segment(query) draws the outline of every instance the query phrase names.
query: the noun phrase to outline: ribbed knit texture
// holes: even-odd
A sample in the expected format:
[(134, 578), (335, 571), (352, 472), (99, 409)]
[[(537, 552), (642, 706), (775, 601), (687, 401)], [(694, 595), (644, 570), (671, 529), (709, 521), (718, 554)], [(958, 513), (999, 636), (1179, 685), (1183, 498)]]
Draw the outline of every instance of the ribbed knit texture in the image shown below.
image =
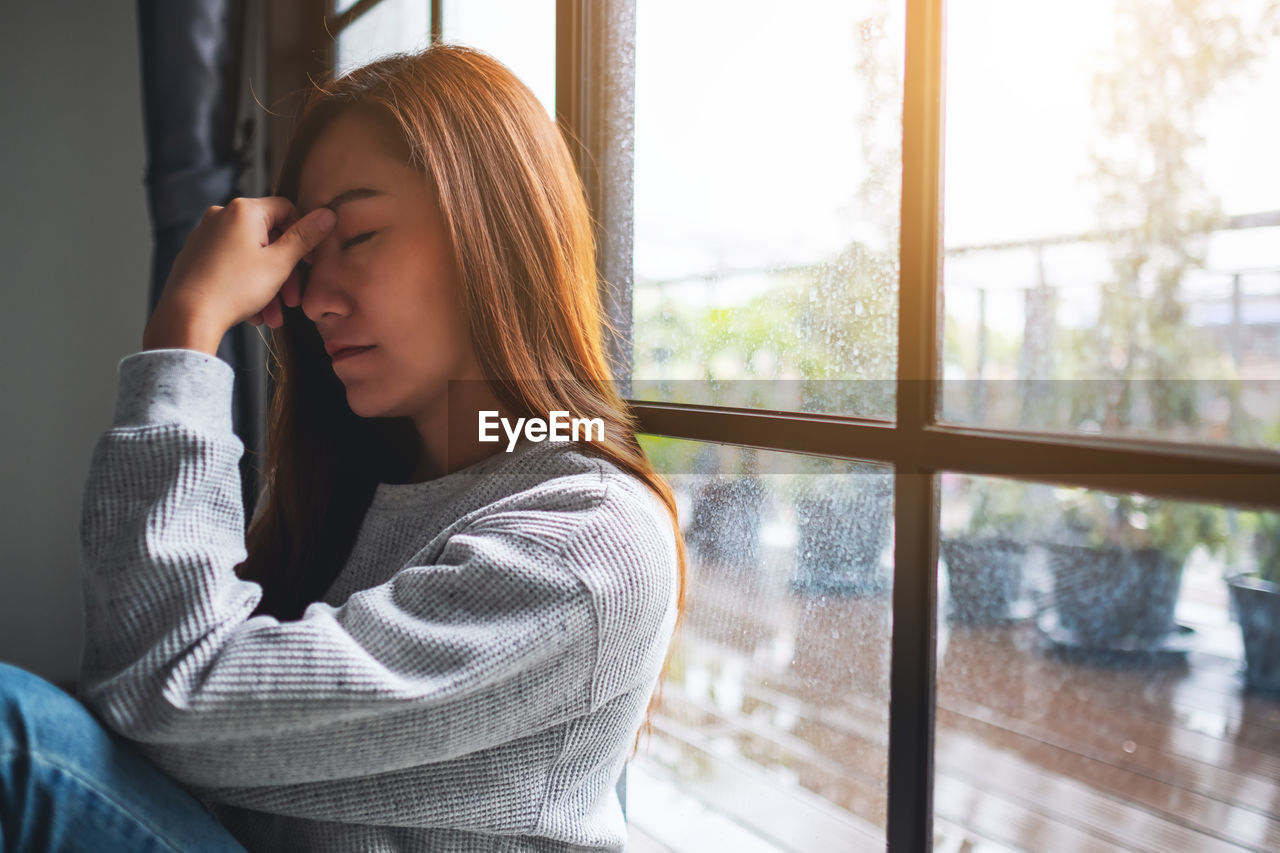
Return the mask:
[(422, 484), (379, 484), (349, 560), (326, 594), (294, 622), (251, 616), (262, 587), (237, 578), (233, 568), (246, 558), (239, 460), (245, 448), (231, 430), (232, 369), (224, 361), (193, 350), (161, 349), (132, 354), (119, 362), (117, 412), (91, 457), (81, 520), (81, 562), (87, 634), (78, 687), (81, 700), (112, 729), (136, 742), (146, 756), (207, 803), (250, 851), (517, 851), (622, 850), (627, 831), (614, 789), (658, 677), (675, 620), (676, 552), (669, 514), (644, 483), (574, 444), (524, 441), (465, 469)]

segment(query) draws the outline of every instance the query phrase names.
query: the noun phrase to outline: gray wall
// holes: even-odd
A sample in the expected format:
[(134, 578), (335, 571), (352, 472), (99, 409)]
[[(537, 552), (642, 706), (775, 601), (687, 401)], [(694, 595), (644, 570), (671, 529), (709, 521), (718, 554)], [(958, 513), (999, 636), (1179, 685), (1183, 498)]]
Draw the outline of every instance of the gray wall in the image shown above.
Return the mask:
[(82, 641), (78, 567), (78, 534), (80, 503), (90, 454), (113, 413), (117, 361), (141, 348), (150, 257), (150, 236), (143, 182), (145, 168), (134, 4), (84, 2), (80, 0), (7, 3), (0, 38), (0, 150), (0, 248), (3, 321), (0, 325), (0, 372), (5, 408), (0, 423), (0, 471), (4, 485), (0, 500), (0, 658), (65, 685), (74, 679)]

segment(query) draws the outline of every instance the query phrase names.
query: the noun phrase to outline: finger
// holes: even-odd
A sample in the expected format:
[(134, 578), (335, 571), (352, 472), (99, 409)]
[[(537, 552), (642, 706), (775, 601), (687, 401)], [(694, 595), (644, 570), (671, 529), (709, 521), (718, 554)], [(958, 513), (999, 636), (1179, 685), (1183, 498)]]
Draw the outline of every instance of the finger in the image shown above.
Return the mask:
[(318, 208), (296, 222), (271, 246), (271, 250), (280, 254), (287, 261), (290, 268), (296, 266), (297, 262), (318, 246), (331, 231), (336, 223), (336, 214), (328, 208)]
[(257, 209), (264, 218), (267, 227), (270, 235), (269, 243), (274, 243), (295, 224), (300, 220), (300, 210), (288, 199), (278, 195), (252, 199), (258, 205)]
[[(244, 196), (232, 198), (223, 210), (254, 223), (253, 229), (262, 246), (266, 247), (274, 243), (296, 219), (297, 211), (293, 204), (286, 198), (277, 196), (261, 197)], [(256, 226), (259, 222), (263, 229), (259, 232)]]
[(263, 313), (259, 312), (247, 320), (247, 322), (254, 326), (258, 326), (264, 322), (262, 315)]
[(280, 295), (285, 305), (291, 307), (298, 307), (301, 303), (301, 275), (299, 269), (295, 266), (281, 288)]
[(298, 211), (296, 206), (288, 199), (282, 196), (266, 196), (252, 199), (258, 207), (265, 212), (269, 228), (277, 227), (283, 232), (297, 215)]

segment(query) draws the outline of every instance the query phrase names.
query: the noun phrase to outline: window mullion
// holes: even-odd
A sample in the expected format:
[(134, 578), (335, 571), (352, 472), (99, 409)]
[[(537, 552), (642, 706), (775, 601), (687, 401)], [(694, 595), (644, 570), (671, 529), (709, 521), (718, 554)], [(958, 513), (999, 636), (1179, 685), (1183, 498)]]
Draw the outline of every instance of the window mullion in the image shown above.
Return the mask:
[(891, 423), (817, 413), (741, 409), (717, 406), (629, 400), (643, 433), (777, 451), (894, 465), (904, 473), (950, 471), (976, 476), (1007, 477), (1106, 491), (1132, 491), (1167, 499), (1280, 509), (1280, 453), (1228, 445), (1190, 445), (1131, 436), (1054, 434), (936, 424), (913, 432), (897, 428)]
[[(343, 12), (335, 14), (332, 11), (336, 4), (330, 0), (325, 0), (323, 6), (328, 17), (325, 23), (325, 28), (332, 40), (336, 40), (339, 34), (358, 19), (384, 0), (360, 0)], [(332, 61), (327, 65), (332, 68)]]
[(633, 360), (632, 310), (634, 193), (633, 188), (634, 156), (635, 0), (556, 0), (556, 118), (577, 163), (596, 228), (597, 264), (602, 305), (609, 320), (619, 334), (604, 336), (619, 392), (629, 397)]
[[(903, 121), (903, 166), (900, 233), (897, 426), (902, 442), (909, 442), (935, 420), (940, 365), (937, 332), (941, 308), (940, 279), (943, 65), (943, 0), (907, 0)], [(893, 608), (890, 695), (887, 843), (890, 851), (925, 851), (932, 847), (934, 717), (936, 660), (936, 573), (938, 526), (935, 471), (900, 459), (896, 467)]]

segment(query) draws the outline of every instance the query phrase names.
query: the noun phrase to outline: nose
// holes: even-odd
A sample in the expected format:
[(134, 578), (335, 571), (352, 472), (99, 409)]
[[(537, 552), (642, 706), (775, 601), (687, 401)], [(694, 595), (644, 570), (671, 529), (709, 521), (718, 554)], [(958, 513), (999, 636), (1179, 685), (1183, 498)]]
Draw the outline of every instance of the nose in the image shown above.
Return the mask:
[(303, 262), (309, 265), (309, 271), (304, 275), (305, 283), (302, 288), (302, 297), (300, 306), (305, 316), (315, 323), (323, 317), (344, 316), (350, 312), (350, 303), (349, 298), (336, 273), (335, 264), (331, 256), (323, 250), (323, 244), (303, 257)]

